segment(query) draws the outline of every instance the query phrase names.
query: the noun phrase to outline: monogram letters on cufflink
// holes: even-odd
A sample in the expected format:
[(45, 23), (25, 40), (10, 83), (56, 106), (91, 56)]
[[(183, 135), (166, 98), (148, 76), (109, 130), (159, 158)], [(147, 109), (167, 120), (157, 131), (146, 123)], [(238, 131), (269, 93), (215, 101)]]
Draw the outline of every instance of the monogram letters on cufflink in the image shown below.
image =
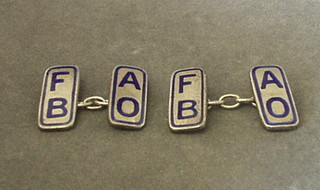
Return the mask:
[[(205, 71), (199, 68), (192, 68), (179, 70), (173, 73), (171, 79), (169, 106), (169, 127), (174, 132), (181, 132), (199, 130), (204, 128), (206, 124), (208, 110), (214, 107), (219, 106), (225, 109), (234, 109), (243, 104), (250, 104), (257, 108), (263, 124), (267, 130), (272, 131), (295, 129), (298, 125), (299, 119), (297, 111), (287, 78), (283, 69), (278, 66), (256, 66), (250, 70), (250, 77), (254, 96), (249, 98), (242, 98), (235, 94), (227, 94), (222, 96), (217, 100), (212, 101), (207, 98), (207, 84)], [(80, 79), (80, 75), (79, 68), (75, 66), (56, 66), (48, 69), (45, 73), (39, 107), (38, 124), (40, 129), (46, 130), (69, 129), (75, 124), (77, 108), (85, 108), (89, 110), (95, 110), (102, 109), (108, 106), (108, 115), (110, 124), (114, 126), (126, 129), (141, 129), (145, 125), (147, 109), (147, 88), (148, 84), (147, 73), (143, 70), (139, 68), (130, 66), (118, 66), (113, 70), (109, 101), (99, 96), (88, 97), (82, 101), (78, 101), (78, 95)]]
[(47, 70), (44, 77), (42, 92), (39, 109), (39, 127), (42, 129), (67, 129), (73, 126), (75, 120), (77, 108), (77, 103), (79, 83), (79, 75), (80, 75), (78, 67), (74, 66), (59, 66), (55, 67), (52, 67)]
[(290, 87), (284, 71), (281, 67), (277, 66), (258, 66), (251, 69), (250, 76), (254, 94), (258, 110), (264, 125), (266, 129), (271, 131), (278, 130), (288, 130), (296, 128), (299, 122), (297, 111)]
[[(234, 109), (238, 107), (242, 104), (250, 104), (258, 108), (261, 119), (266, 129), (271, 131), (295, 129), (299, 123), (299, 119), (293, 97), (284, 70), (278, 66), (256, 66), (251, 70), (250, 75), (254, 96), (250, 98), (240, 98), (240, 96), (233, 94), (227, 94), (220, 97), (219, 100), (212, 101), (207, 98), (206, 76), (203, 70), (199, 68), (182, 69), (174, 72), (171, 79), (171, 83), (169, 105), (169, 127), (174, 132), (183, 132), (204, 129), (206, 122), (207, 110), (215, 106), (220, 106), (225, 109)], [(235, 104), (229, 104), (225, 101), (228, 99), (232, 99)]]
[(172, 131), (185, 131), (196, 130), (201, 129), (205, 127), (208, 107), (207, 100), (206, 80), (206, 76), (203, 70), (199, 68), (191, 68), (187, 69), (179, 70), (173, 73), (171, 80), (171, 85), (169, 109), (169, 119), (170, 127)]
[(80, 78), (79, 68), (75, 66), (56, 66), (50, 68), (45, 72), (41, 98), (40, 100), (38, 122), (39, 128), (45, 130), (70, 129), (74, 124), (78, 107), (83, 107), (92, 110), (101, 109), (109, 105), (109, 120), (111, 124), (117, 127), (128, 129), (140, 129), (145, 125), (146, 117), (147, 93), (147, 75), (145, 71), (139, 68), (130, 66), (117, 66), (113, 72), (110, 101), (98, 96), (87, 97), (84, 101), (78, 103), (78, 93)]
[(119, 66), (114, 69), (113, 74), (112, 81), (112, 85), (109, 104), (109, 120), (112, 125), (125, 128), (132, 129), (138, 129), (142, 128), (145, 124), (146, 116), (147, 94), (147, 76), (146, 72), (141, 69), (133, 67), (125, 66)]

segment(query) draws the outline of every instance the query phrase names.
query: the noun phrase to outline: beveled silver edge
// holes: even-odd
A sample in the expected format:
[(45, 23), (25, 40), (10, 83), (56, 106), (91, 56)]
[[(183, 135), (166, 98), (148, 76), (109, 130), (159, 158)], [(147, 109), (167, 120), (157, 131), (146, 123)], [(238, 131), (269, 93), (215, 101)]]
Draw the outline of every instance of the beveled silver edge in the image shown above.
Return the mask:
[[(137, 130), (141, 129), (145, 126), (146, 122), (147, 109), (148, 97), (148, 74), (145, 70), (141, 68), (136, 66), (124, 65), (118, 65), (113, 69), (112, 74), (112, 76), (110, 85), (111, 87), (109, 95), (109, 100), (108, 117), (108, 121), (111, 126), (124, 129), (128, 129)], [(120, 67), (127, 67), (133, 69), (139, 70), (140, 71), (146, 75), (146, 79), (145, 84), (146, 82), (145, 93), (145, 106), (144, 104), (145, 113), (143, 116), (143, 121), (142, 123), (137, 125), (121, 123), (121, 122), (114, 121), (111, 116), (111, 111), (110, 106), (112, 105), (113, 101), (112, 96), (113, 92), (114, 88), (113, 90), (114, 77), (116, 69)]]
[[(46, 69), (46, 70), (44, 73), (41, 93), (39, 106), (38, 111), (38, 128), (42, 130), (66, 130), (70, 129), (74, 127), (73, 125), (74, 125), (76, 119), (77, 105), (79, 91), (80, 81), (80, 71), (78, 66), (76, 65), (55, 65), (57, 66), (52, 66)], [(76, 68), (78, 74), (77, 75), (76, 79), (77, 81), (75, 89), (75, 93), (73, 110), (74, 110), (72, 117), (72, 119), (68, 124), (56, 126), (44, 126), (42, 125), (40, 120), (41, 116), (41, 107), (43, 103), (42, 101), (43, 97), (44, 90), (46, 76), (48, 72), (52, 69), (56, 68), (58, 67), (72, 67)]]
[[(288, 79), (285, 71), (281, 66), (275, 65), (259, 65), (251, 68), (250, 73), (250, 79), (252, 87), (252, 88), (256, 102), (260, 118), (263, 124), (265, 129), (269, 131), (284, 131), (297, 129), (300, 122), (299, 116), (294, 99), (292, 93)], [(256, 90), (253, 78), (253, 70), (258, 67), (262, 67), (260, 66), (266, 66), (275, 67), (279, 69), (283, 72), (284, 76), (284, 80), (286, 81), (288, 89), (291, 95), (292, 103), (293, 101), (294, 108), (296, 115), (297, 118), (295, 119), (297, 120), (294, 124), (286, 125), (271, 125), (267, 124), (264, 117), (262, 112), (261, 107), (260, 101), (257, 101), (258, 97), (257, 90)]]
[[(191, 68), (186, 68), (177, 70), (172, 73), (170, 81), (169, 108), (168, 116), (169, 120), (169, 127), (171, 132), (180, 133), (187, 132), (198, 131), (204, 129), (206, 126), (207, 117), (208, 107), (208, 103), (207, 98), (208, 100), (207, 89), (207, 77), (205, 73), (204, 69), (197, 67), (189, 67)], [(201, 124), (192, 126), (184, 127), (175, 127), (172, 125), (171, 118), (171, 107), (173, 102), (171, 101), (172, 99), (172, 87), (174, 75), (179, 72), (186, 70), (191, 70), (194, 69), (200, 70), (203, 72), (204, 84), (204, 89), (203, 89), (205, 93), (203, 109), (204, 111), (204, 116), (203, 120)]]
[(205, 126), (205, 121), (204, 124), (200, 125), (198, 125), (190, 127), (174, 127), (170, 125), (169, 128), (170, 126), (170, 131), (173, 132), (185, 132), (196, 131), (204, 129), (206, 125)]
[(109, 118), (109, 121), (108, 119), (109, 123), (111, 126), (123, 129), (128, 129), (128, 130), (132, 129), (133, 130), (137, 130), (142, 129), (145, 125), (145, 119), (142, 124), (138, 125), (128, 124), (117, 122), (111, 121)]

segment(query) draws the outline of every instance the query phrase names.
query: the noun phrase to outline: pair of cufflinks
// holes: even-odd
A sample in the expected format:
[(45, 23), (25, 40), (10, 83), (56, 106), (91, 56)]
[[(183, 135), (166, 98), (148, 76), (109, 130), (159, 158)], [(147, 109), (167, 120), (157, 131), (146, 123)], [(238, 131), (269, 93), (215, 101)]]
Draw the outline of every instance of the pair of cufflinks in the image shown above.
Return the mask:
[[(192, 68), (179, 70), (174, 72), (171, 79), (169, 106), (169, 123), (170, 129), (174, 132), (180, 132), (198, 130), (205, 127), (207, 115), (207, 111), (213, 106), (220, 106), (226, 109), (235, 109), (243, 103), (250, 103), (258, 108), (263, 123), (266, 129), (274, 131), (279, 130), (289, 130), (297, 127), (299, 120), (293, 97), (284, 70), (278, 66), (256, 66), (250, 71), (250, 75), (254, 96), (251, 98), (241, 98), (237, 95), (233, 94), (228, 94), (215, 101), (208, 100), (207, 93), (207, 84), (205, 72), (200, 68)], [(80, 77), (79, 69), (75, 66), (56, 66), (50, 68), (45, 72), (39, 108), (38, 122), (40, 129), (47, 130), (68, 129), (72, 127), (76, 119), (77, 108), (84, 107), (90, 110), (101, 109), (108, 106), (108, 116), (111, 125), (127, 129), (141, 129), (145, 125), (147, 108), (147, 89), (148, 81), (146, 72), (140, 68), (129, 66), (117, 66), (113, 71), (109, 101), (99, 96), (88, 97), (83, 101), (78, 102), (78, 96)], [(226, 99), (233, 99), (234, 104), (227, 104)]]

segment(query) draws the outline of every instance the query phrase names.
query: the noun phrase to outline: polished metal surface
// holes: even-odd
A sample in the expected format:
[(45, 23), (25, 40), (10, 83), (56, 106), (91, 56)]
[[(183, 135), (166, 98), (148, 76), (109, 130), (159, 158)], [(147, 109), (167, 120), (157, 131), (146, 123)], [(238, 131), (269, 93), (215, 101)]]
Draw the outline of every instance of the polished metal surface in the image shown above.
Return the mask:
[(266, 129), (271, 131), (278, 130), (288, 130), (296, 128), (299, 122), (298, 114), (296, 108), (294, 100), (284, 71), (281, 67), (277, 66), (257, 66), (252, 69), (250, 73), (251, 81), (256, 102), (261, 118)]
[(54, 129), (67, 129), (71, 127), (74, 123), (76, 115), (77, 107), (77, 102), (79, 82), (79, 71), (78, 67), (74, 66), (56, 66), (50, 68), (45, 72), (39, 108), (38, 124), (41, 129), (49, 130)]
[(139, 68), (130, 66), (118, 66), (114, 69), (112, 78), (110, 98), (109, 103), (109, 120), (112, 125), (123, 128), (132, 129), (140, 129), (144, 126), (146, 119), (147, 93), (147, 75), (145, 71)]
[(207, 96), (206, 81), (206, 76), (203, 70), (199, 68), (191, 68), (187, 69), (179, 70), (173, 73), (171, 80), (169, 107), (169, 124), (170, 128), (173, 132), (177, 132), (195, 130), (201, 129), (205, 126), (208, 106)]
[[(212, 100), (208, 99), (208, 108), (210, 111), (213, 107), (214, 106), (220, 106), (221, 108), (228, 109), (235, 109), (239, 107), (240, 105), (245, 104), (250, 104), (255, 107), (256, 107), (256, 104), (254, 100), (254, 97), (246, 98), (242, 98), (238, 95), (234, 94), (225, 94), (220, 97), (219, 100)], [(234, 104), (226, 103), (226, 99), (232, 99)]]
[(99, 110), (103, 108), (108, 106), (108, 100), (104, 99), (103, 97), (97, 96), (92, 96), (90, 97), (89, 97), (85, 99), (84, 100), (84, 101), (78, 103), (78, 107), (83, 108), (85, 108), (89, 110)]

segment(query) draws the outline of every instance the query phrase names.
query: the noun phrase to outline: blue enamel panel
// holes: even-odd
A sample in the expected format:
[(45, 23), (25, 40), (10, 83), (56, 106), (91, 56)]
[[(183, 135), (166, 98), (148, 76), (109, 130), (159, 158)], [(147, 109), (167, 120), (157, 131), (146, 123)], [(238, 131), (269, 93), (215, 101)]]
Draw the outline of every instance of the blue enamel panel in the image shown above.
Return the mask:
[(118, 66), (114, 69), (113, 74), (110, 98), (109, 103), (109, 120), (111, 124), (120, 127), (131, 129), (138, 129), (143, 127), (145, 123), (146, 117), (147, 91), (147, 73), (143, 70), (139, 68), (130, 66)]
[(195, 130), (200, 129), (204, 127), (206, 122), (207, 106), (206, 78), (203, 70), (199, 68), (191, 68), (179, 70), (173, 73), (171, 80), (171, 84), (169, 110), (169, 126), (172, 131), (184, 131)]
[(252, 69), (250, 74), (254, 93), (256, 102), (263, 122), (265, 126), (268, 130), (285, 130), (289, 129), (294, 128), (299, 124), (299, 120), (296, 108), (288, 82), (284, 71), (281, 67), (277, 66), (257, 66)]
[(61, 129), (70, 128), (74, 124), (76, 113), (77, 105), (77, 101), (79, 81), (79, 69), (75, 66), (56, 66), (48, 69), (44, 75), (44, 79), (41, 98), (39, 108), (39, 121), (38, 121), (40, 129)]

